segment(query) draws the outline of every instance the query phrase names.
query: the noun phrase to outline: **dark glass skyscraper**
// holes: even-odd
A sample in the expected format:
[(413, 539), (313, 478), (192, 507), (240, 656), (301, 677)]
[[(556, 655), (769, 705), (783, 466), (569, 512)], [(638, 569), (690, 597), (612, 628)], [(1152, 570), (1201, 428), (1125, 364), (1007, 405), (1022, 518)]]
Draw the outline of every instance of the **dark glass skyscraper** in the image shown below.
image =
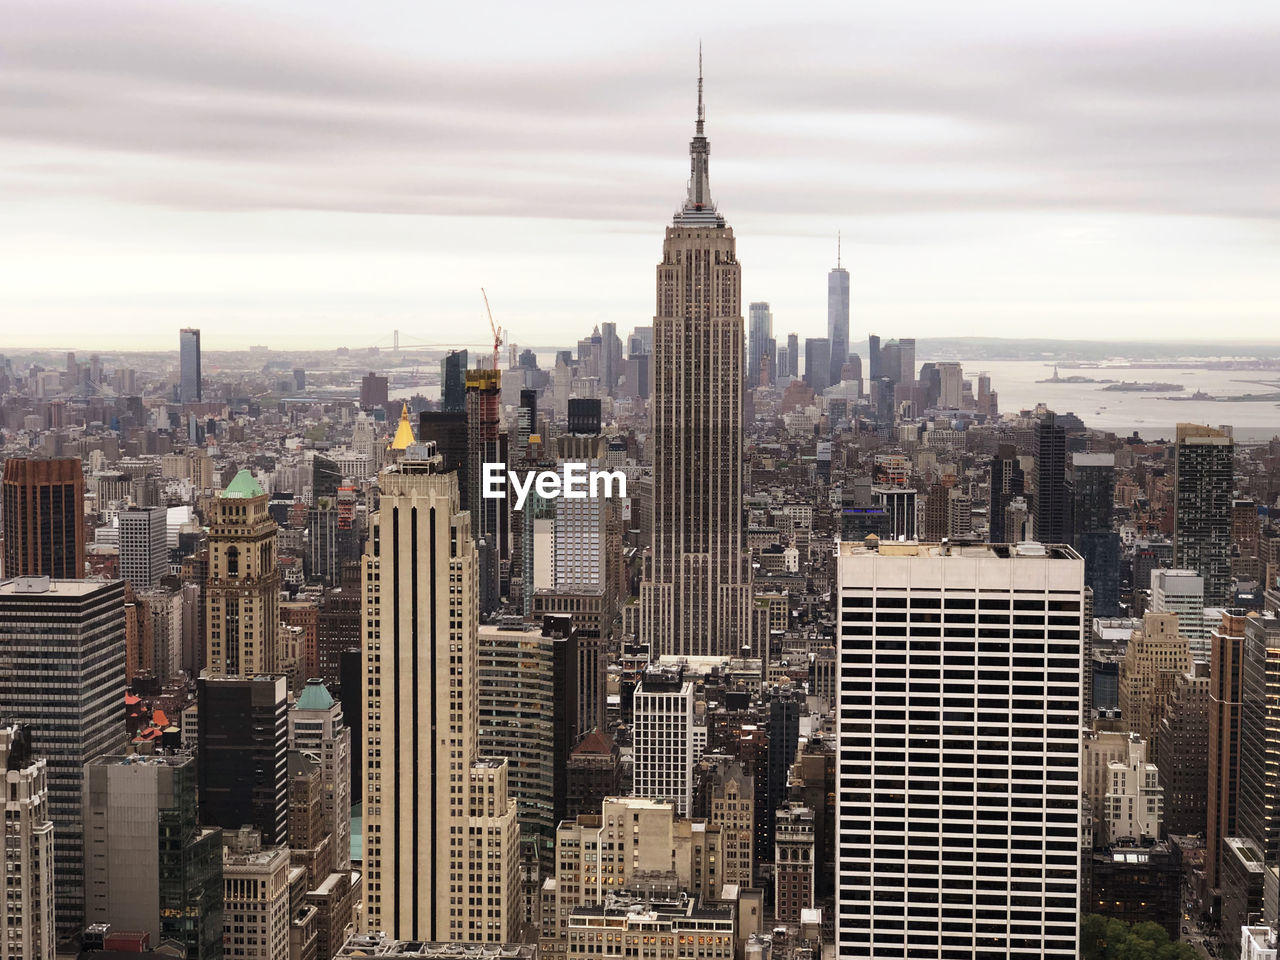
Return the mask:
[(1070, 487), (1072, 528), (1070, 542), (1085, 561), (1085, 583), (1093, 592), (1093, 610), (1095, 616), (1112, 617), (1119, 615), (1119, 571), (1120, 543), (1119, 534), (1111, 529), (1115, 486), (1115, 454), (1076, 454), (1073, 458)]
[(748, 353), (747, 384), (752, 387), (761, 385), (761, 361), (765, 354), (767, 344), (772, 340), (772, 316), (768, 302), (754, 302), (749, 305)]
[(466, 395), (466, 377), (468, 361), (468, 351), (450, 351), (441, 361), (441, 410), (445, 412), (458, 413), (465, 411)]
[(808, 338), (805, 342), (805, 360), (804, 381), (819, 395), (831, 385), (830, 374), (832, 355), (830, 341), (826, 338)]
[(197, 403), (202, 402), (201, 346), (200, 329), (185, 328), (180, 331), (180, 400), (184, 403)]
[(1061, 544), (1069, 541), (1070, 522), (1068, 494), (1066, 480), (1066, 432), (1053, 412), (1048, 412), (1037, 422), (1035, 438), (1035, 461), (1036, 479), (1035, 502), (1035, 538), (1043, 543)]

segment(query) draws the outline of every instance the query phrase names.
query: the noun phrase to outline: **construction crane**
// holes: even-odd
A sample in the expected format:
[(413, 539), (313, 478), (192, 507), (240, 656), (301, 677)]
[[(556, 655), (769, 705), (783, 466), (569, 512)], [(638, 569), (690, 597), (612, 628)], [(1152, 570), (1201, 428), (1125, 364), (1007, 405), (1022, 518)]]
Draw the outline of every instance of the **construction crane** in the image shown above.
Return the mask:
[(502, 328), (495, 325), (484, 288), (482, 288), (482, 296), (484, 300), (493, 337), (493, 370), (496, 372), (499, 368), (499, 362), (500, 348), (502, 344)]

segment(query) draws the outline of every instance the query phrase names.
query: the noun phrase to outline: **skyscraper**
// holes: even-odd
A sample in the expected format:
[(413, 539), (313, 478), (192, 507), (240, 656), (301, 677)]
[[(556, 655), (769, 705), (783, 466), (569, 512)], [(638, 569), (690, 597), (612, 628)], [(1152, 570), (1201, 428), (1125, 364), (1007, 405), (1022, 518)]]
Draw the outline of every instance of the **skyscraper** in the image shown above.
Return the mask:
[(81, 462), (78, 458), (36, 459), (12, 457), (4, 461), (2, 488), (4, 545), (3, 572), (4, 577), (48, 576), (57, 579), (78, 579), (84, 576), (85, 539), (84, 524), (84, 480)]
[(1035, 466), (1036, 476), (1034, 537), (1042, 543), (1066, 543), (1069, 539), (1069, 504), (1066, 482), (1066, 440), (1065, 427), (1058, 423), (1055, 413), (1048, 412), (1038, 420), (1035, 430)]
[(0, 783), (3, 787), (0, 803), (3, 818), (0, 836), (5, 854), (5, 887), (3, 908), (0, 912), (0, 955), (6, 960), (51, 960), (55, 957), (54, 900), (54, 827), (49, 814), (47, 762), (32, 755), (28, 730), (20, 726), (0, 726)]
[(1005, 518), (1007, 509), (1014, 499), (1023, 495), (1025, 484), (1024, 474), (1020, 466), (1016, 447), (1011, 444), (1000, 444), (991, 466), (988, 541), (994, 544), (1005, 543), (1021, 538), (1013, 536), (1006, 528)]
[(413, 939), (511, 941), (519, 914), (518, 833), (514, 800), (508, 799), (506, 762), (477, 759), (479, 574), (470, 514), (459, 510), (458, 474), (444, 471), (433, 444), (408, 446), (399, 462), (380, 474), (380, 510), (372, 517), (364, 562), (364, 712), (361, 738), (364, 778), (365, 929)]
[(787, 366), (785, 370), (779, 372), (783, 375), (794, 378), (799, 376), (799, 339), (797, 334), (792, 333), (787, 336)]
[(772, 338), (772, 316), (768, 302), (754, 302), (749, 305), (748, 351), (747, 384), (752, 387), (761, 386), (761, 360), (765, 352), (766, 345)]
[(845, 541), (837, 558), (840, 648), (837, 831), (836, 952), (843, 957), (907, 958), (923, 950), (942, 960), (966, 960), (989, 955), (1075, 958), (1078, 950), (1079, 890), (1080, 745), (1084, 587), (1082, 561), (1072, 550), (1027, 543), (1016, 548), (881, 543), (879, 549)]
[(826, 338), (807, 338), (805, 342), (805, 363), (804, 380), (818, 395), (831, 386), (830, 373), (832, 354), (830, 341)]
[(316, 756), (320, 768), (324, 799), (322, 803), (327, 831), (333, 843), (333, 870), (346, 871), (350, 866), (351, 761), (351, 731), (344, 722), (342, 706), (332, 697), (322, 681), (313, 678), (309, 680), (288, 714), (288, 749), (303, 751)]
[(841, 266), (839, 239), (838, 241), (837, 267), (830, 271), (828, 277), (828, 340), (830, 345), (829, 384), (839, 384), (842, 379), (842, 369), (850, 353), (849, 348), (850, 281), (848, 271)]
[(208, 633), (205, 662), (211, 676), (254, 676), (279, 670), (278, 638), (280, 575), (275, 556), (278, 528), (268, 511), (268, 497), (248, 470), (240, 470), (218, 497), (209, 531), (209, 563), (206, 590), (206, 618)]
[(480, 582), (479, 604), (482, 613), (489, 613), (497, 609), (500, 603), (501, 513), (508, 506), (505, 500), (481, 497), (481, 488), (484, 462), (504, 462), (500, 452), (500, 374), (497, 370), (475, 369), (467, 372), (465, 401), (468, 444), (468, 508), (472, 517), (472, 533), (477, 544)]
[(750, 574), (744, 551), (742, 504), (743, 462), (743, 328), (740, 272), (733, 233), (710, 197), (701, 72), (695, 135), (690, 144), (691, 172), (686, 200), (666, 229), (662, 261), (658, 266), (654, 345), (653, 402), (654, 496), (651, 570), (641, 590), (641, 631), (655, 655), (736, 652), (747, 633)]
[(32, 755), (48, 762), (49, 816), (55, 827), (55, 919), (60, 937), (79, 931), (84, 921), (84, 844), (82, 783), (85, 763), (122, 745), (126, 735), (122, 706), (125, 693), (124, 581), (52, 580), (36, 577), (0, 581), (0, 706), (6, 719), (28, 726), (30, 731)]
[(1212, 606), (1229, 606), (1231, 598), (1231, 576), (1230, 571), (1234, 446), (1231, 437), (1218, 430), (1194, 424), (1177, 424), (1175, 462), (1175, 513), (1174, 562), (1176, 566), (1194, 569), (1205, 579), (1205, 604)]
[(285, 676), (202, 677), (197, 680), (198, 700), (197, 762), (201, 822), (231, 832), (247, 824), (259, 833), (263, 845), (287, 844), (287, 757), (288, 753), (287, 690)]
[(131, 754), (96, 757), (85, 768), (86, 923), (108, 923), (117, 927), (150, 933), (153, 944), (171, 938), (185, 945), (189, 960), (220, 960), (223, 954), (222, 830), (200, 827), (198, 820), (196, 759), (188, 754), (150, 756)]
[(880, 361), (880, 336), (869, 333), (868, 338), (868, 379), (872, 381), (878, 380), (884, 375), (881, 370)]
[(466, 377), (468, 366), (468, 352), (464, 350), (458, 351), (454, 350), (448, 353), (441, 361), (441, 411), (448, 413), (461, 413), (465, 411), (466, 386)]
[(1071, 543), (1084, 559), (1086, 583), (1092, 590), (1095, 617), (1113, 617), (1119, 615), (1119, 583), (1120, 537), (1112, 528), (1115, 482), (1115, 454), (1077, 454), (1073, 456), (1069, 489), (1071, 504)]
[(694, 683), (679, 673), (649, 671), (634, 692), (633, 753), (634, 759), (633, 790), (634, 796), (674, 803), (677, 818), (690, 816), (692, 802), (692, 770), (694, 759)]
[(168, 573), (167, 512), (164, 507), (130, 507), (120, 512), (118, 522), (118, 535), (120, 575), (139, 591), (146, 591), (158, 585), (161, 578)]
[(179, 398), (182, 403), (202, 403), (201, 340), (200, 329), (185, 328), (180, 331), (180, 393)]

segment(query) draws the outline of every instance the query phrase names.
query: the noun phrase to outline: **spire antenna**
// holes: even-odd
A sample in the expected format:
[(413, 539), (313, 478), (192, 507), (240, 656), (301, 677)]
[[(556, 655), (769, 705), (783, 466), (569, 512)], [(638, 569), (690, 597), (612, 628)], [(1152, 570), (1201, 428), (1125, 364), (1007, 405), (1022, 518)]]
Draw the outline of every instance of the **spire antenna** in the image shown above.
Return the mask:
[(838, 229), (837, 240), (837, 269), (841, 269), (841, 233)]
[(697, 94), (698, 96), (696, 121), (697, 125), (696, 134), (701, 137), (704, 132), (704, 122), (705, 116), (704, 112), (703, 91), (703, 78), (702, 45), (700, 40), (699, 45), (698, 68)]

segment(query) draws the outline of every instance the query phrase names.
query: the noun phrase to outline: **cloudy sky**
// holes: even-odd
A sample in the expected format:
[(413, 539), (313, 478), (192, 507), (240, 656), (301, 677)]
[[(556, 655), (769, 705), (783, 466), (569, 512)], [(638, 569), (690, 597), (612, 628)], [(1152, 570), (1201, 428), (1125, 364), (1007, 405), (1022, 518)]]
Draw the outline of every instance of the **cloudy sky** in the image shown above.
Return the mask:
[(496, 317), (521, 345), (569, 343), (605, 319), (625, 329), (650, 321), (662, 230), (685, 192), (699, 39), (704, 43), (712, 193), (737, 234), (745, 299), (772, 302), (776, 332), (825, 333), (825, 281), (840, 230), (853, 288), (853, 338), (879, 334), (1280, 339), (1280, 3), (980, 3), (522, 3), (448, 4), (322, 0), (9, 0), (0, 19), (0, 346), (175, 348), (179, 326), (202, 326), (206, 348), (389, 345), (397, 327), (404, 343), (483, 342), (488, 332), (479, 287), (487, 287)]

